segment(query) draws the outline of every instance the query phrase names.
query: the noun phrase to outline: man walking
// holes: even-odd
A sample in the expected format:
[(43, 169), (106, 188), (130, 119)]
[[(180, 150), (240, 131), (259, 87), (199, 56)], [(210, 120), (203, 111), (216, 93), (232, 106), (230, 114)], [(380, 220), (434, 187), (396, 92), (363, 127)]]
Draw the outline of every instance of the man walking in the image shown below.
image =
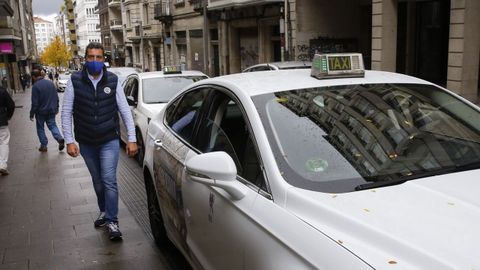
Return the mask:
[[(137, 146), (133, 119), (124, 93), (116, 75), (107, 71), (104, 65), (104, 47), (99, 43), (92, 42), (86, 47), (85, 62), (83, 70), (73, 73), (65, 89), (62, 111), (62, 125), (67, 145), (67, 153), (74, 158), (81, 154), (89, 170), (97, 198), (100, 214), (94, 223), (95, 227), (107, 226), (110, 240), (120, 240), (122, 236), (118, 224), (118, 193), (116, 173), (119, 157), (120, 142), (119, 137), (119, 124), (118, 113), (119, 111), (128, 132), (128, 142), (126, 146), (127, 154), (132, 158), (137, 152)], [(79, 144), (79, 148), (75, 143), (72, 133), (72, 116), (73, 120), (75, 139)]]
[(60, 146), (58, 146), (59, 151), (64, 150), (64, 140), (56, 124), (55, 117), (59, 109), (59, 100), (57, 92), (54, 85), (51, 81), (44, 79), (40, 69), (34, 69), (32, 72), (32, 77), (34, 81), (34, 84), (32, 88), (31, 102), (32, 102), (30, 113), (30, 120), (36, 119), (36, 125), (37, 133), (40, 143), (39, 152), (47, 152), (48, 139), (45, 133), (45, 123)]
[(8, 120), (12, 117), (14, 112), (15, 106), (14, 102), (9, 94), (4, 87), (0, 87), (0, 175), (8, 175), (9, 173), (7, 167), (8, 158), (9, 154), (9, 148), (10, 132), (8, 126)]

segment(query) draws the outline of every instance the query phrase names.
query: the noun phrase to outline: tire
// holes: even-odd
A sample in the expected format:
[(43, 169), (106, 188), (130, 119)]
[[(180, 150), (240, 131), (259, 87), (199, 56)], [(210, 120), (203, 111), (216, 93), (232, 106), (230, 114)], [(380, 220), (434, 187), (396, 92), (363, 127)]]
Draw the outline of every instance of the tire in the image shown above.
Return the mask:
[(148, 208), (148, 212), (152, 234), (154, 238), (155, 244), (159, 247), (170, 244), (170, 240), (168, 239), (164, 225), (164, 223), (155, 188), (153, 184), (153, 180), (149, 174), (145, 174), (145, 185), (147, 197)]
[(137, 156), (136, 154), (135, 158), (138, 164), (139, 164), (142, 168), (145, 154), (145, 148), (143, 138), (139, 129), (137, 129), (136, 132), (137, 143), (138, 151)]

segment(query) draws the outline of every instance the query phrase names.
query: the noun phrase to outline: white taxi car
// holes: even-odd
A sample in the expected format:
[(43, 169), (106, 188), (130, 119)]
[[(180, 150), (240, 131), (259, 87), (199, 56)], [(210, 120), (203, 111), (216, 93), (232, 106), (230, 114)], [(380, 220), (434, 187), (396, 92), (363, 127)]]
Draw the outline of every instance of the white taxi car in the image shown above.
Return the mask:
[[(138, 153), (136, 157), (139, 164), (143, 164), (143, 159), (145, 151), (144, 142), (144, 138), (146, 138), (146, 132), (150, 119), (162, 109), (173, 96), (183, 88), (197, 81), (208, 78), (204, 73), (197, 71), (177, 71), (176, 67), (166, 67), (163, 71), (139, 73), (130, 74), (125, 80), (123, 85), (126, 98), (131, 108), (135, 126), (138, 148)], [(126, 128), (121, 120), (120, 123), (120, 136), (122, 141), (127, 142), (128, 138)]]
[(195, 269), (465, 269), (480, 269), (479, 243), (480, 205), (480, 111), (478, 107), (449, 91), (426, 81), (405, 75), (378, 71), (364, 71), (362, 56), (358, 54), (316, 55), (312, 70), (273, 71), (244, 73), (203, 80), (183, 90), (149, 124), (144, 169), (151, 227), (157, 244), (170, 240), (180, 249)]

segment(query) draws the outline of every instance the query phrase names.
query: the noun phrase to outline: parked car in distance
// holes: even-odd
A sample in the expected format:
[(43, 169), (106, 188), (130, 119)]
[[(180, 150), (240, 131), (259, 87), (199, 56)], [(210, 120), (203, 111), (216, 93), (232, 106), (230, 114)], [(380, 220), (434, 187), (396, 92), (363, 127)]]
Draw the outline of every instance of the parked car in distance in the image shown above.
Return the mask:
[(130, 74), (134, 74), (140, 72), (140, 70), (132, 67), (108, 67), (107, 70), (117, 75), (119, 84), (122, 85), (124, 81)]
[(64, 92), (68, 81), (69, 79), (70, 81), (71, 73), (60, 73), (59, 76), (57, 83), (57, 91), (60, 92)]
[(480, 269), (480, 258), (477, 245), (480, 241), (480, 195), (480, 108), (454, 93), (427, 81), (401, 74), (378, 71), (365, 71), (361, 54), (316, 55), (311, 69), (286, 70), (242, 73), (202, 80), (180, 91), (149, 124), (143, 170), (146, 187), (151, 228), (157, 245), (170, 240), (185, 256), (195, 269), (356, 269)]
[[(124, 85), (124, 93), (131, 108), (136, 130), (137, 142), (139, 151), (136, 157), (140, 165), (142, 165), (145, 150), (144, 142), (149, 121), (162, 109), (175, 94), (185, 87), (200, 80), (208, 78), (208, 76), (199, 71), (178, 71), (170, 67), (166, 67), (166, 71), (147, 72), (130, 74), (126, 79)], [(120, 120), (120, 133), (122, 141), (126, 142), (128, 138), (124, 124)]]
[(287, 61), (283, 62), (278, 62), (264, 63), (251, 66), (243, 70), (242, 72), (251, 72), (262, 71), (277, 70), (298, 69), (310, 69), (311, 67), (311, 62), (307, 61)]

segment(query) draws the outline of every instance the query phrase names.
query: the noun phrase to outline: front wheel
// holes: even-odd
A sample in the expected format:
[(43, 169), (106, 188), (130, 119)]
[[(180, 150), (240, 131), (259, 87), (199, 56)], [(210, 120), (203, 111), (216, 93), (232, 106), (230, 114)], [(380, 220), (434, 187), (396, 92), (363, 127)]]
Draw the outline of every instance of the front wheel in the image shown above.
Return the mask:
[(169, 239), (168, 239), (164, 225), (163, 219), (159, 205), (158, 199), (155, 188), (153, 184), (153, 181), (150, 175), (145, 175), (145, 185), (147, 197), (148, 209), (150, 224), (155, 243), (159, 247), (168, 243), (169, 243)]

